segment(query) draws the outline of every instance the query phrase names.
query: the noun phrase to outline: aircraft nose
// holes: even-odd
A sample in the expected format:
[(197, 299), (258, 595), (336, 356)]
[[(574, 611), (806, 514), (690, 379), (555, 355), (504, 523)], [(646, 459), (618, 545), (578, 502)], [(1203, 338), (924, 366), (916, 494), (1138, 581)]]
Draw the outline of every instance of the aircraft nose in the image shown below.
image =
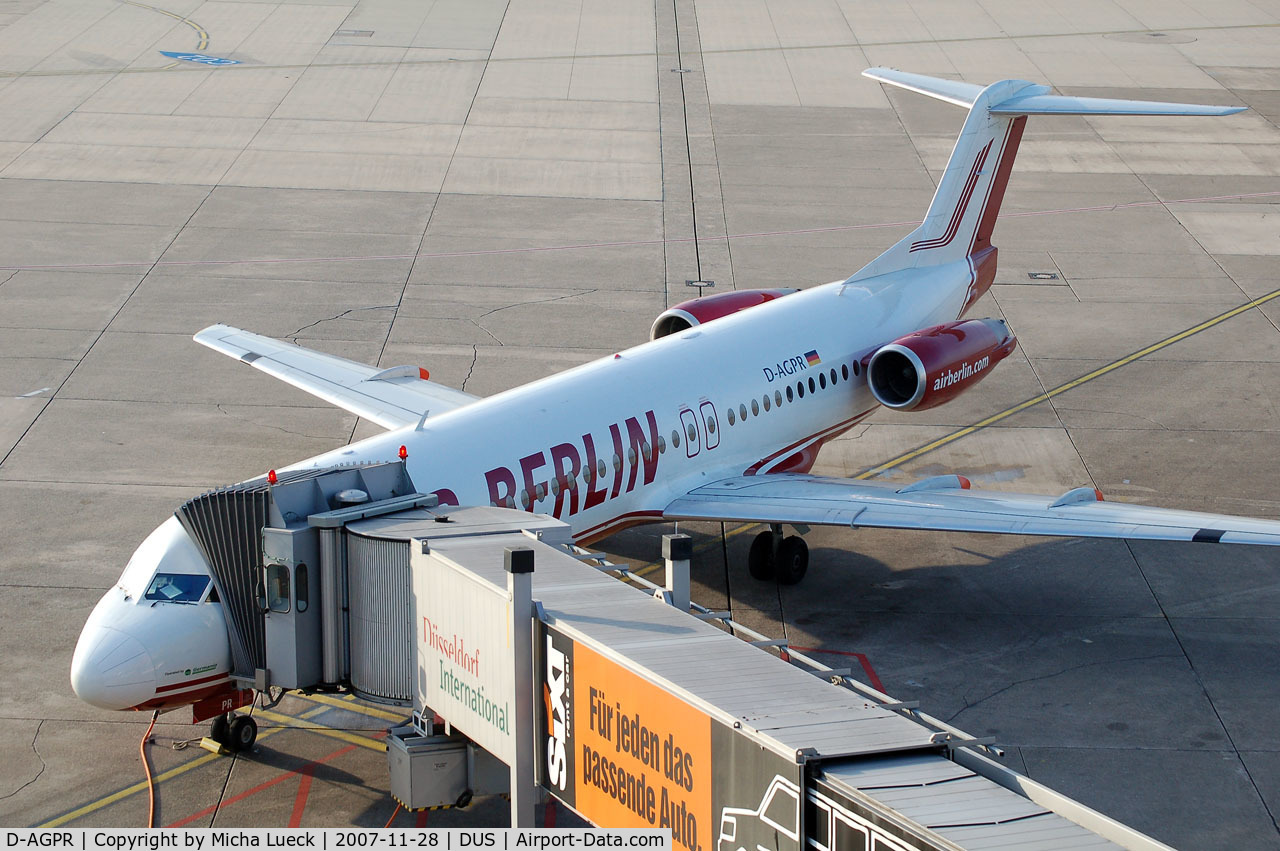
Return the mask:
[(72, 660), (71, 683), (78, 698), (100, 708), (114, 710), (131, 709), (155, 697), (156, 682), (153, 661), (141, 642), (126, 633), (111, 627), (97, 625), (84, 631), (80, 637)]

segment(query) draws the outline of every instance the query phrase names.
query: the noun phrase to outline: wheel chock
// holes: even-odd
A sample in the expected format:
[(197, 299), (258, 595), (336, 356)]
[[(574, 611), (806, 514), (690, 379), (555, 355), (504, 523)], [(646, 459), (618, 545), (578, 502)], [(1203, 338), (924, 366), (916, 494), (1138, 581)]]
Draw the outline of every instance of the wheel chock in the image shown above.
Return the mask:
[(231, 753), (229, 749), (219, 742), (209, 737), (202, 737), (199, 743), (200, 747), (215, 754), (222, 755), (228, 755)]

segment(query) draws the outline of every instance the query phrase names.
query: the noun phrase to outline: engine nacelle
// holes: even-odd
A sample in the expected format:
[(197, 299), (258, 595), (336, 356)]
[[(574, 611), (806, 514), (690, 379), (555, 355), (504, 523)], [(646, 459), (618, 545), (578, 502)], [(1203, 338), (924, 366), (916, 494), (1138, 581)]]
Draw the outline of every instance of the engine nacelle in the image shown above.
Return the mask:
[(1004, 321), (995, 319), (972, 319), (941, 324), (914, 332), (881, 347), (867, 360), (867, 378), (870, 391), (883, 406), (899, 410), (924, 410), (944, 403), (975, 384), (988, 374), (993, 366), (1012, 352), (1016, 346), (1016, 339)]
[(796, 292), (796, 289), (779, 288), (755, 290), (735, 290), (685, 301), (666, 310), (658, 316), (651, 328), (650, 340), (655, 340), (772, 300)]

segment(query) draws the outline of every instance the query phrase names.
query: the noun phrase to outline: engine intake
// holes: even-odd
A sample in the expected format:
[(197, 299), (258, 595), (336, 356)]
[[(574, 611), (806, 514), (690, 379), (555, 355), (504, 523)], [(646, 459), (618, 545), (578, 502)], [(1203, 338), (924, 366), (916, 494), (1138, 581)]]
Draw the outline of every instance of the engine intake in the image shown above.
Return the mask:
[(868, 385), (875, 398), (884, 406), (899, 410), (925, 410), (947, 402), (981, 380), (991, 368), (1016, 348), (1016, 339), (1004, 321), (995, 319), (971, 319), (941, 324), (914, 332), (883, 346), (874, 353), (867, 362)]
[(779, 289), (736, 290), (688, 300), (668, 309), (659, 315), (651, 327), (650, 339), (655, 340), (781, 297), (796, 292), (796, 289), (778, 288)]

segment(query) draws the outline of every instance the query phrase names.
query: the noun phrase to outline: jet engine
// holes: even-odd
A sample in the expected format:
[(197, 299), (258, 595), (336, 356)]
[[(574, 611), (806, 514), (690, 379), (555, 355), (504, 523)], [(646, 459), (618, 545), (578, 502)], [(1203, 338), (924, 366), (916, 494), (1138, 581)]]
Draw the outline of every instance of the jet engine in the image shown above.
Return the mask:
[(971, 319), (940, 324), (911, 333), (879, 348), (866, 362), (868, 385), (875, 398), (884, 406), (900, 410), (925, 410), (947, 402), (985, 377), (995, 365), (1016, 348), (1016, 339), (1004, 321), (995, 319)]
[(659, 315), (651, 327), (650, 339), (655, 340), (769, 301), (796, 292), (795, 288), (777, 288), (779, 289), (735, 290), (689, 300), (668, 309)]

